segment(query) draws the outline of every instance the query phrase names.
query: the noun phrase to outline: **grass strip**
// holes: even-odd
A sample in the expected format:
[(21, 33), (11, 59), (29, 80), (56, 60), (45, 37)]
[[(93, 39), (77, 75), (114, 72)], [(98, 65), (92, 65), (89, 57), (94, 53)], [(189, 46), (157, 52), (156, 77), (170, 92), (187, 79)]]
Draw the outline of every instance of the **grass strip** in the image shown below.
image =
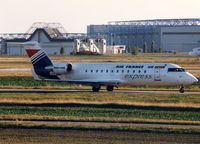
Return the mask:
[(89, 92), (76, 92), (46, 93), (34, 93), (36, 92), (30, 93), (9, 93), (4, 92), (0, 93), (0, 104), (4, 104), (2, 103), (9, 104), (21, 103), (34, 104), (47, 104), (56, 103), (54, 104), (74, 103), (93, 104), (91, 103), (98, 104), (111, 104), (109, 103), (124, 105), (128, 105), (149, 106), (154, 106), (175, 107), (200, 107), (200, 103), (199, 94), (190, 94), (168, 93), (150, 93), (146, 92), (132, 93), (118, 93), (112, 92), (114, 93), (102, 92), (97, 93)]
[(47, 116), (56, 117), (67, 117), (86, 118), (84, 119), (91, 118), (109, 118), (115, 120), (122, 118), (124, 119), (127, 118), (151, 119), (166, 120), (195, 121), (200, 121), (200, 108), (182, 108), (174, 107), (143, 106), (131, 106), (125, 105), (107, 104), (103, 105), (99, 104), (76, 104), (71, 104), (18, 104), (1, 104), (0, 107), (0, 115), (6, 115), (13, 116), (19, 115), (39, 116), (43, 117)]
[(156, 133), (168, 133), (173, 134), (171, 133), (178, 134), (200, 134), (200, 130), (199, 129), (191, 128), (181, 128), (163, 127), (153, 127), (135, 126), (111, 126), (113, 125), (96, 126), (74, 125), (66, 125), (56, 124), (52, 125), (48, 124), (37, 124), (27, 123), (23, 123), (19, 122), (21, 123), (0, 123), (0, 128), (2, 128), (9, 129), (7, 128), (14, 129), (39, 129), (58, 130), (72, 130), (93, 131), (116, 131), (133, 132), (137, 132)]

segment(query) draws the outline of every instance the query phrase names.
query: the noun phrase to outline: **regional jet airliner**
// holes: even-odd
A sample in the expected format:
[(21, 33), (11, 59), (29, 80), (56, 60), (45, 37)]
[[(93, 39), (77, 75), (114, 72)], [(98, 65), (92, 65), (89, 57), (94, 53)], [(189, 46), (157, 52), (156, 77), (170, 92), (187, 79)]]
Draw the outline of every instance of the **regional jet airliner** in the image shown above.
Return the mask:
[(33, 65), (32, 71), (33, 75), (36, 80), (48, 80), (64, 82), (73, 83), (83, 84), (92, 86), (92, 90), (95, 92), (98, 92), (102, 86), (106, 86), (107, 91), (113, 91), (114, 87), (117, 87), (121, 85), (176, 85), (180, 86), (180, 92), (183, 93), (184, 91), (184, 86), (191, 84), (198, 81), (194, 76), (179, 66), (174, 64), (164, 63), (56, 63), (52, 62), (46, 53), (37, 42), (31, 42), (33, 41), (24, 43), (24, 46), (29, 57)]

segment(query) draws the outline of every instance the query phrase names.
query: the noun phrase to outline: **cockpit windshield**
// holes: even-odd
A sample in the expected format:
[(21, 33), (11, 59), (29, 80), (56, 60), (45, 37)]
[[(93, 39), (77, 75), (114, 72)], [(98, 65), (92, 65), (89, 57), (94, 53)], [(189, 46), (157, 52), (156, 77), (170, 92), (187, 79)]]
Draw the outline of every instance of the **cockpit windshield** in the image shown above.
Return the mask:
[(182, 68), (168, 68), (168, 72), (184, 72), (186, 71)]

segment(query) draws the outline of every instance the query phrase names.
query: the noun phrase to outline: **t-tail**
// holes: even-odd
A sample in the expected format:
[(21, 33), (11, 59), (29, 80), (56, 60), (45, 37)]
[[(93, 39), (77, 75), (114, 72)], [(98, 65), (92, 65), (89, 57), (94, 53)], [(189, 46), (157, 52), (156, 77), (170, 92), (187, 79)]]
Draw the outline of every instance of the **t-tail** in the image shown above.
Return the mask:
[(34, 74), (38, 75), (40, 77), (47, 79), (57, 79), (59, 78), (55, 75), (51, 75), (50, 73), (51, 72), (46, 69), (48, 67), (53, 67), (53, 64), (51, 60), (48, 56), (46, 52), (42, 49), (39, 43), (35, 41), (31, 41), (29, 42), (25, 42), (24, 45), (26, 51), (33, 65), (34, 70)]

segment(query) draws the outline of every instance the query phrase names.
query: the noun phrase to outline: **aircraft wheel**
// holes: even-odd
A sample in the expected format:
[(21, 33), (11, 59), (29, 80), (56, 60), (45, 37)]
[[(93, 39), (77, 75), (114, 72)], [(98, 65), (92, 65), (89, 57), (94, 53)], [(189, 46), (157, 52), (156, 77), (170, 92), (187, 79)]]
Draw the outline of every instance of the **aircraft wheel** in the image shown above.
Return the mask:
[(184, 87), (182, 86), (179, 90), (180, 93), (184, 93)]
[(92, 89), (93, 92), (99, 92), (100, 88), (100, 86), (97, 87), (93, 86)]
[(114, 86), (107, 86), (107, 91), (113, 91), (114, 90)]

